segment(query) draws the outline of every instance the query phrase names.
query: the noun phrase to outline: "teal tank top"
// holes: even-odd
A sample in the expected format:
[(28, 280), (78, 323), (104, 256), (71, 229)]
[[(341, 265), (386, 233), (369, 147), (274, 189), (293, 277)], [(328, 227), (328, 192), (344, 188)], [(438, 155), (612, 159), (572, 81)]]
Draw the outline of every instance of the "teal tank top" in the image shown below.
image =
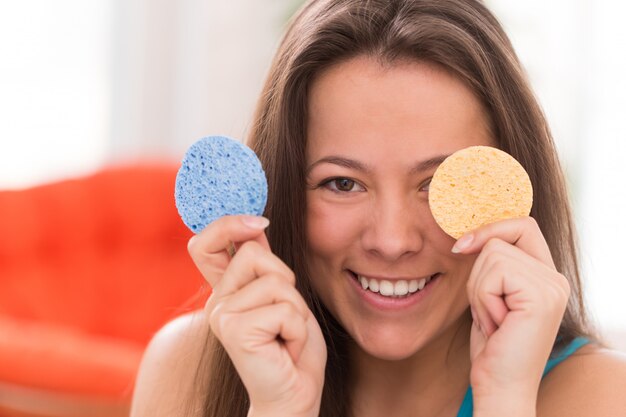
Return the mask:
[[(564, 349), (563, 349), (559, 355), (553, 358), (548, 361), (543, 373), (543, 377), (557, 365), (570, 356), (581, 347), (589, 343), (589, 340), (585, 338), (580, 337), (575, 339)], [(456, 417), (472, 417), (473, 411), (473, 399), (471, 385), (467, 391), (458, 413)]]

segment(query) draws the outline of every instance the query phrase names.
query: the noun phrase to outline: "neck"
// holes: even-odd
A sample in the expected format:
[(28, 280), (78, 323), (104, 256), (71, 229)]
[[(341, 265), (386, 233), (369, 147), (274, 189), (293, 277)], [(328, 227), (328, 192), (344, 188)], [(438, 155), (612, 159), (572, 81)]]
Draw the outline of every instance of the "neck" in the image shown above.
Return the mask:
[(469, 339), (471, 320), (468, 314), (463, 314), (455, 323), (408, 358), (395, 361), (384, 360), (371, 356), (356, 345), (352, 346), (353, 370), (351, 383), (354, 415), (358, 417), (387, 415), (400, 416), (455, 416), (469, 384), (469, 374), (471, 365), (469, 350)]

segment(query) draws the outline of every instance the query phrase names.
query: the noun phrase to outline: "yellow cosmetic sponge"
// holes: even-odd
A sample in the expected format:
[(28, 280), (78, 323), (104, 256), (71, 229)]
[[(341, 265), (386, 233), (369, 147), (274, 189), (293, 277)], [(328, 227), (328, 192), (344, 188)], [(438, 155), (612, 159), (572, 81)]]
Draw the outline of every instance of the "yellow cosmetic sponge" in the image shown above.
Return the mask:
[(429, 187), (429, 205), (435, 220), (447, 234), (457, 239), (467, 232), (487, 224), (501, 220), (529, 215), (533, 199), (533, 190), (528, 174), (516, 159), (507, 153), (496, 148), (485, 146), (473, 146), (455, 152), (443, 161), (435, 172)]

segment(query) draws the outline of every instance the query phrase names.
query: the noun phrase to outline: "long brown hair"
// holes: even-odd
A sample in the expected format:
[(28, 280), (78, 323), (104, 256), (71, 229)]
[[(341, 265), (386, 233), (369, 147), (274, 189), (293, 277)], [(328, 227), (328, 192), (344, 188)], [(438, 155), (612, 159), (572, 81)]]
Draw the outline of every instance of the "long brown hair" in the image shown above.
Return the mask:
[[(297, 275), (297, 286), (320, 322), (328, 347), (328, 360), (320, 415), (325, 417), (350, 415), (350, 399), (346, 388), (349, 375), (346, 357), (348, 336), (320, 302), (312, 291), (306, 266), (306, 236), (305, 158), (308, 90), (315, 77), (330, 66), (359, 55), (366, 55), (390, 65), (400, 59), (422, 60), (438, 65), (463, 81), (482, 102), (489, 117), (498, 146), (515, 157), (526, 169), (534, 186), (534, 204), (531, 214), (537, 221), (546, 239), (558, 270), (568, 278), (571, 286), (571, 296), (558, 334), (555, 350), (578, 336), (594, 337), (585, 312), (580, 280), (574, 232), (565, 183), (553, 141), (543, 113), (534, 96), (511, 44), (497, 20), (480, 1), (471, 0), (310, 0), (294, 16), (279, 47), (260, 98), (248, 142), (263, 162), (270, 191), (265, 215), (271, 220), (268, 236), (272, 249)], [(249, 404), (246, 392), (225, 351), (213, 337), (209, 336), (202, 363), (198, 370), (196, 387), (204, 397), (203, 415), (207, 417), (246, 416)]]

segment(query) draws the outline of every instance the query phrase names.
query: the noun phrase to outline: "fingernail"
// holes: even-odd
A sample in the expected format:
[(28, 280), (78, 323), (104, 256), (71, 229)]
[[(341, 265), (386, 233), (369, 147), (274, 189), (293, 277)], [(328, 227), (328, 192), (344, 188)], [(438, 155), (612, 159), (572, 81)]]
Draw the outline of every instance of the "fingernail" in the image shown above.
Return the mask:
[(473, 234), (470, 233), (463, 236), (459, 239), (457, 241), (454, 245), (451, 250), (452, 253), (459, 253), (463, 251), (468, 248), (471, 244), (474, 238)]
[(266, 218), (261, 216), (242, 216), (241, 219), (242, 223), (248, 227), (252, 228), (253, 229), (265, 229), (269, 224), (269, 219)]

